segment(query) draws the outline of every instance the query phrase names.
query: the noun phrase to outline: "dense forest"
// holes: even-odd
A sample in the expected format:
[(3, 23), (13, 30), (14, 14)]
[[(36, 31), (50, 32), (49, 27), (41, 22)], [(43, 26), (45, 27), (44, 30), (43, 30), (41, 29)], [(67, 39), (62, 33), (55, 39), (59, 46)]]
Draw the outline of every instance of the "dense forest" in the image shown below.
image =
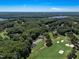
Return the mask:
[(7, 20), (0, 21), (0, 59), (23, 59), (21, 58), (27, 59), (30, 55), (32, 51), (32, 46), (34, 41), (36, 41), (39, 36), (42, 35), (46, 37), (47, 38), (46, 42), (46, 46), (49, 47), (54, 44), (52, 43), (50, 38), (48, 34), (48, 32), (50, 32), (54, 34), (53, 36), (56, 37), (58, 35), (66, 36), (67, 35), (70, 39), (71, 43), (75, 45), (75, 48), (74, 46), (71, 52), (67, 57), (69, 59), (75, 58), (74, 59), (77, 57), (76, 52), (78, 52), (79, 48), (79, 41), (77, 37), (74, 35), (79, 35), (79, 17), (77, 16), (70, 16), (66, 18), (53, 18), (43, 17), (45, 18), (35, 17), (36, 18), (32, 17), (18, 17), (20, 16), (15, 17), (11, 17), (9, 16), (11, 15), (7, 15), (10, 17), (7, 17), (2, 16), (0, 17), (7, 18)]

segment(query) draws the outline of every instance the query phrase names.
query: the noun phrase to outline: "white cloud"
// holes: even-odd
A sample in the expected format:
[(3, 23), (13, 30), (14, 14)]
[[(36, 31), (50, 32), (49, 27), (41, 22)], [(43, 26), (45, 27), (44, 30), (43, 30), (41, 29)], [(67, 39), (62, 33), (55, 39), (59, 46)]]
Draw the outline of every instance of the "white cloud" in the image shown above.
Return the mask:
[(19, 6), (7, 7), (0, 7), (0, 12), (79, 12), (79, 8), (77, 7), (32, 7), (26, 6), (24, 3), (24, 6)]
[(64, 9), (61, 8), (50, 8), (51, 11), (60, 11)]
[(68, 8), (70, 7), (67, 8), (67, 7), (62, 8), (64, 7), (60, 8), (53, 7), (49, 9), (51, 12), (79, 12), (79, 8), (72, 7)]

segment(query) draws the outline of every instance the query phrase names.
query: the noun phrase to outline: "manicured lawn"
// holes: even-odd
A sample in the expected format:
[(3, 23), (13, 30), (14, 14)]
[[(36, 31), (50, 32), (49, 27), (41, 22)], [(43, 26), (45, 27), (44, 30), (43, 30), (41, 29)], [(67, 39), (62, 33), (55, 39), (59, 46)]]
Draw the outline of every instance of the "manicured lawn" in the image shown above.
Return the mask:
[(8, 32), (2, 31), (4, 32), (0, 32), (0, 36), (3, 38), (10, 38), (6, 35), (4, 35)]
[[(66, 46), (64, 45), (71, 42), (68, 41), (68, 37), (60, 36), (58, 38), (57, 37), (55, 41), (54, 39), (53, 45), (50, 47), (46, 47), (42, 44), (44, 44), (43, 41), (39, 42), (35, 48), (33, 48), (34, 52), (32, 52), (32, 53), (28, 59), (67, 59), (67, 55), (70, 53), (72, 48)], [(63, 50), (64, 52), (62, 55), (58, 53), (60, 51), (58, 50)], [(61, 39), (62, 40), (63, 40), (65, 41), (61, 43)], [(51, 33), (51, 40), (53, 38)], [(56, 43), (58, 40), (60, 43)], [(42, 49), (41, 50), (41, 48), (42, 48)]]
[(79, 59), (79, 50), (77, 53), (77, 58), (75, 59)]
[[(77, 53), (77, 58), (75, 59), (79, 59), (79, 50)], [(79, 40), (79, 35), (77, 35), (76, 36)]]
[(43, 41), (41, 41), (36, 45), (37, 46), (33, 48), (32, 51), (35, 52), (39, 50), (40, 48), (44, 47), (44, 45)]

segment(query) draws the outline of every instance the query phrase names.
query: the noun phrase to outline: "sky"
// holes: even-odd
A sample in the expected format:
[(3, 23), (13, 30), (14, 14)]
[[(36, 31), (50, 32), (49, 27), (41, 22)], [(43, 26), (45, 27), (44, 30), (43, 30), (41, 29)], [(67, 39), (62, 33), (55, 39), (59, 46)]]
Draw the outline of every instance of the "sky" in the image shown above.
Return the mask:
[(79, 0), (0, 0), (0, 12), (79, 12)]

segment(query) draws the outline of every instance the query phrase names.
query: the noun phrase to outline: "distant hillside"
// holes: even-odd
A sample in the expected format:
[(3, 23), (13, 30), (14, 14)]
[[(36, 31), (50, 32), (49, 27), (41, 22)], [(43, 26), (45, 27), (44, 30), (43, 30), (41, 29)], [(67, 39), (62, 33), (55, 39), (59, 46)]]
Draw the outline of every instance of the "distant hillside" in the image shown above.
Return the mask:
[(79, 12), (0, 12), (0, 17), (3, 18), (8, 18), (12, 17), (10, 18), (15, 17), (37, 17), (35, 18), (42, 17), (48, 17), (54, 16), (58, 15), (56, 16), (60, 15), (63, 16), (61, 15), (70, 16), (78, 16), (79, 14)]

